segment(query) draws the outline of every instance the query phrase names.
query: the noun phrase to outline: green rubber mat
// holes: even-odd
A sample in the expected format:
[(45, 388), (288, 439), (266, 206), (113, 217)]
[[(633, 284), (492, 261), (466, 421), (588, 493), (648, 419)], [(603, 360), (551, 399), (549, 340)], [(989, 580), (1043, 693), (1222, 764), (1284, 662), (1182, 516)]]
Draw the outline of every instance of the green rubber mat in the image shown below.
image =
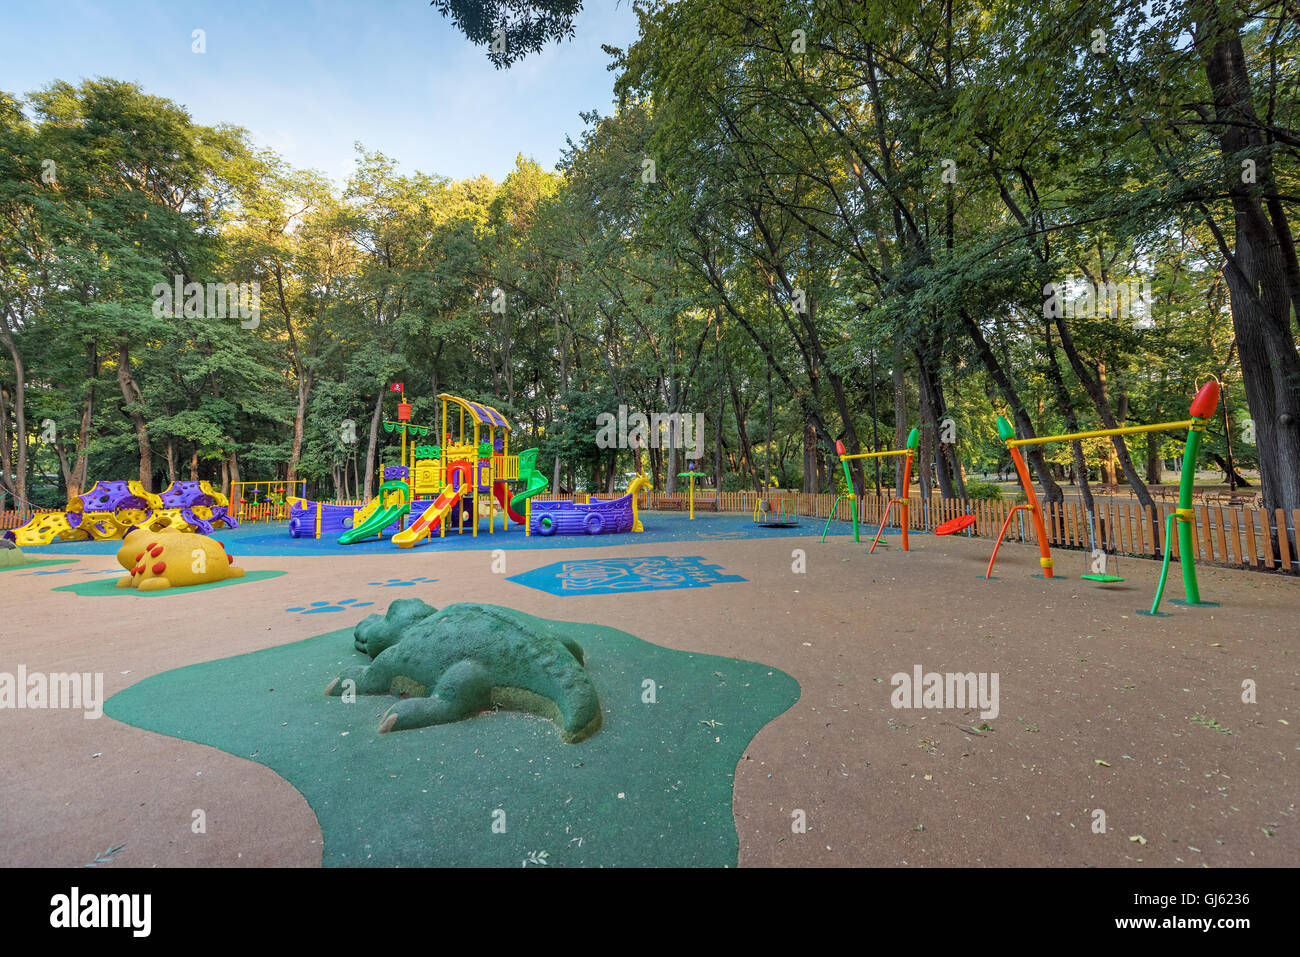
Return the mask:
[(45, 560), (33, 557), (29, 560), (18, 564), (0, 566), (0, 572), (24, 569), (30, 569), (38, 566), (49, 565), (55, 565), (75, 563), (78, 559), (59, 559)]
[(324, 866), (735, 866), (739, 845), (731, 806), (735, 765), (758, 730), (793, 705), (801, 693), (794, 677), (757, 663), (665, 649), (615, 629), (567, 622), (564, 630), (581, 644), (605, 714), (602, 729), (580, 744), (565, 744), (552, 722), (514, 712), (489, 712), (455, 723), (378, 735), (379, 718), (396, 698), (360, 696), (353, 705), (323, 692), (342, 667), (369, 661), (353, 649), (351, 627), (252, 654), (194, 665), (153, 676), (111, 697), (104, 710), (115, 720), (203, 744), (267, 765), (300, 791), (315, 812), (324, 837)]
[(189, 594), (199, 591), (270, 579), (285, 575), (285, 571), (267, 570), (247, 571), (244, 576), (200, 585), (174, 587), (153, 591), (142, 591), (132, 588), (117, 588), (116, 583), (122, 575), (56, 587), (53, 591), (70, 592), (86, 597), (122, 596), (150, 597)]

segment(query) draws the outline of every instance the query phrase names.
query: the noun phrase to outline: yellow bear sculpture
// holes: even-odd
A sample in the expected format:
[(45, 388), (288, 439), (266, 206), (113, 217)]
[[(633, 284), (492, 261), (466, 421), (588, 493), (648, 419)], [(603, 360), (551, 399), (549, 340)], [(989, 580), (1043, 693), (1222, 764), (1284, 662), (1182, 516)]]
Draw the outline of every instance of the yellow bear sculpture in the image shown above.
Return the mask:
[(134, 587), (141, 592), (205, 584), (244, 576), (244, 570), (233, 565), (233, 557), (228, 555), (220, 542), (205, 535), (168, 530), (157, 531), (146, 528), (137, 528), (127, 533), (122, 546), (117, 553), (117, 561), (131, 574), (117, 581), (118, 588)]

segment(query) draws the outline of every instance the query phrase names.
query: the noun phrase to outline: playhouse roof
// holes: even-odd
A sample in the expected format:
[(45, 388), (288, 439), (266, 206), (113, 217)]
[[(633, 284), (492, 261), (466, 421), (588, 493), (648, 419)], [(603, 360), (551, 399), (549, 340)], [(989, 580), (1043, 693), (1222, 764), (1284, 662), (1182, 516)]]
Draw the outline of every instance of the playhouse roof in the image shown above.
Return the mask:
[(487, 424), (510, 432), (511, 426), (502, 414), (492, 407), (448, 394), (439, 394), (438, 399), (455, 403), (468, 412), (481, 424)]

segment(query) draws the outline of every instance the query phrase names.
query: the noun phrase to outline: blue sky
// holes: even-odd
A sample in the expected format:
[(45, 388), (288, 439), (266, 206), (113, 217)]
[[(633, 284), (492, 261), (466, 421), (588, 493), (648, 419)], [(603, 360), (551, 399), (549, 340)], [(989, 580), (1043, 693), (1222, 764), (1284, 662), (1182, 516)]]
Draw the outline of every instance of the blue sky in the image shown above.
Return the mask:
[[(460, 178), (486, 173), (499, 181), (512, 169), (517, 152), (534, 158), (548, 169), (558, 161), (567, 134), (576, 140), (583, 126), (578, 111), (612, 112), (612, 79), (601, 43), (626, 48), (636, 37), (636, 19), (629, 0), (586, 0), (573, 40), (551, 46), (506, 70), (494, 70), (484, 54), (423, 0), (225, 0), (221, 2), (134, 0), (48, 0), (5, 4), (0, 16), (0, 88), (21, 95), (59, 79), (74, 82), (102, 75), (138, 83), (148, 92), (180, 102), (200, 124), (228, 122), (247, 127), (258, 145), (274, 149), (295, 167), (318, 169), (341, 184), (352, 167), (355, 141), (395, 158), (408, 173), (416, 170)], [(206, 31), (206, 54), (192, 53), (192, 30)]]

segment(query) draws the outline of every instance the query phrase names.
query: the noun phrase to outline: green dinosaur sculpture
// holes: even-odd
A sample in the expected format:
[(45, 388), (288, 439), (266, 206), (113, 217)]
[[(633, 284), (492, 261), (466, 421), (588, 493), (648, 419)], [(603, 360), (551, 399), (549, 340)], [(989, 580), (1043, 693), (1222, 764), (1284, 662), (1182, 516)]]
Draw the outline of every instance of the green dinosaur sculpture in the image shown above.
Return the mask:
[(337, 697), (350, 689), (359, 695), (397, 694), (403, 697), (382, 716), (379, 733), (458, 721), (491, 707), (527, 712), (549, 719), (561, 729), (564, 742), (575, 743), (592, 735), (601, 727), (602, 711), (594, 685), (584, 667), (584, 653), (576, 641), (557, 631), (561, 624), (499, 606), (457, 603), (439, 610), (416, 598), (393, 600), (385, 615), (371, 614), (354, 629), (354, 647), (373, 658), (370, 665), (350, 668), (331, 682), (325, 693)]

